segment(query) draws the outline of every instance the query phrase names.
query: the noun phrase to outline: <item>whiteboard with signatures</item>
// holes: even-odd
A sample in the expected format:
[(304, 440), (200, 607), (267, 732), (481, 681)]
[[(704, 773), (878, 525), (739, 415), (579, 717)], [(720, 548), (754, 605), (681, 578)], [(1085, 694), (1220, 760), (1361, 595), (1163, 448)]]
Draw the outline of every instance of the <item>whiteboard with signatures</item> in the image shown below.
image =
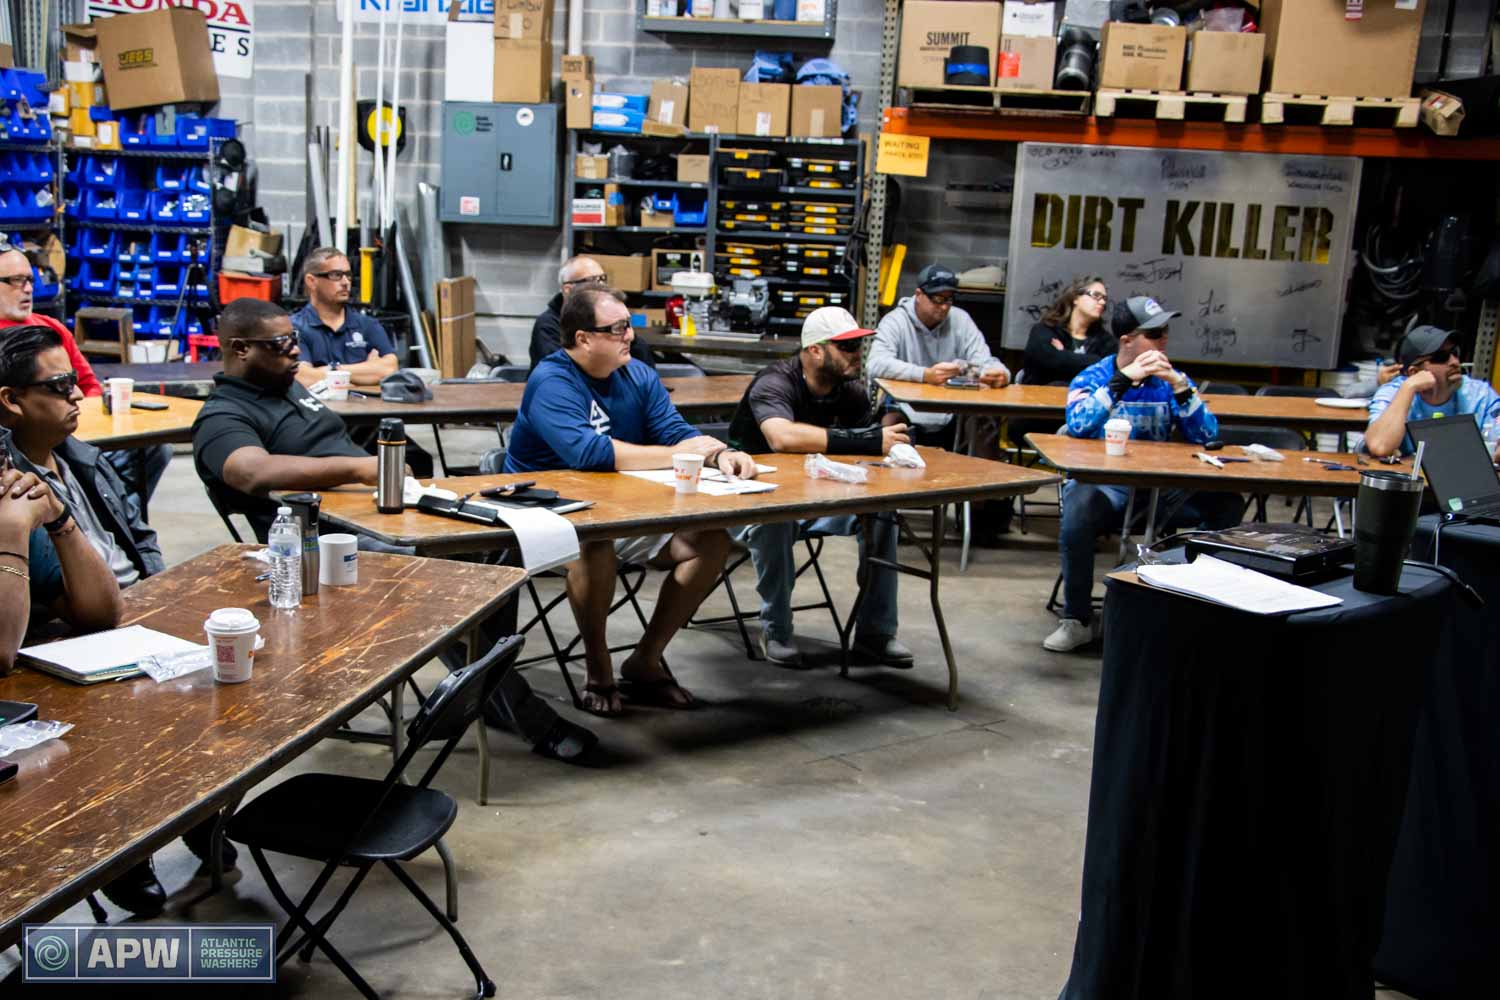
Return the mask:
[(1112, 301), (1145, 294), (1183, 315), (1171, 323), (1168, 351), (1174, 359), (1323, 368), (1336, 364), (1361, 166), (1359, 159), (1024, 143), (1019, 151), (1012, 213), (1004, 336), (1005, 347), (1022, 348), (1036, 319), (1074, 275), (1102, 276)]

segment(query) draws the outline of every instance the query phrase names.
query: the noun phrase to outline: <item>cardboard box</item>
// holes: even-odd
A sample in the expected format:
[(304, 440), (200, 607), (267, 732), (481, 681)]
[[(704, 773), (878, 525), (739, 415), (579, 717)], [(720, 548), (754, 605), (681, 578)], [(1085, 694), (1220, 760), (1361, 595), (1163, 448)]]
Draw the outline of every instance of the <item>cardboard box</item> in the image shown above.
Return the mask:
[(575, 177), (583, 179), (603, 180), (609, 177), (609, 157), (605, 155), (577, 154), (575, 158)]
[(496, 102), (542, 103), (551, 102), (552, 58), (551, 42), (515, 41), (497, 38), (494, 42), (493, 91), (492, 100)]
[(64, 37), (64, 49), (62, 57), (65, 61), (82, 62), (97, 62), (97, 30), (94, 22), (61, 25), (61, 31)]
[(1224, 94), (1259, 94), (1264, 60), (1266, 36), (1253, 33), (1218, 31), (1199, 31), (1192, 35), (1188, 62), (1186, 87), (1188, 91)]
[(283, 235), (279, 233), (268, 233), (237, 225), (232, 225), (225, 243), (224, 256), (229, 257), (249, 256), (251, 250), (256, 250), (271, 254), (279, 254), (282, 249)]
[(574, 197), (571, 204), (571, 218), (573, 226), (604, 226), (606, 217), (605, 204), (604, 198), (582, 198)]
[(472, 275), (438, 280), (437, 285), (438, 319), (438, 366), (444, 377), (464, 377), (475, 364), (477, 332), (476, 315), (477, 281)]
[(679, 81), (662, 79), (653, 81), (651, 89), (648, 115), (649, 121), (669, 125), (685, 125), (687, 121), (689, 102), (689, 86)]
[(552, 37), (553, 0), (494, 0), (494, 38), (513, 41), (550, 42)]
[(14, 57), (12, 44), (4, 43), (0, 43), (0, 68), (14, 68)]
[(1055, 39), (1056, 7), (1055, 2), (1040, 2), (1036, 0), (1004, 0), (1002, 28), (1002, 38), (1018, 38), (1022, 37)]
[(627, 207), (624, 193), (619, 185), (614, 183), (605, 183), (604, 188), (604, 218), (603, 225), (614, 227), (627, 225)]
[(996, 88), (1003, 91), (1047, 90), (1052, 89), (1056, 59), (1056, 40), (1051, 37), (1006, 36), (1001, 38), (994, 77)]
[(1001, 36), (1001, 5), (997, 2), (978, 2), (974, 0), (907, 0), (902, 9), (901, 33), (896, 85), (910, 87), (939, 87), (945, 84), (944, 61), (955, 45), (974, 45), (986, 47), (994, 58)]
[(836, 138), (842, 136), (843, 98), (842, 87), (835, 85), (798, 85), (791, 88), (791, 118), (790, 135), (798, 137), (815, 137)]
[(642, 135), (671, 138), (686, 135), (687, 129), (685, 125), (677, 124), (665, 124), (653, 121), (648, 118), (642, 121), (640, 131)]
[(680, 182), (708, 183), (711, 169), (711, 158), (705, 154), (683, 154), (676, 155), (676, 180)]
[(96, 130), (96, 124), (93, 120), (87, 107), (80, 107), (74, 106), (69, 114), (69, 127), (71, 134), (75, 139), (95, 136)]
[(606, 273), (609, 286), (624, 292), (641, 292), (650, 289), (651, 256), (618, 256), (589, 253), (587, 255), (597, 262)]
[(674, 213), (669, 203), (660, 210), (656, 211), (647, 211), (643, 208), (640, 214), (640, 227), (646, 229), (672, 229), (675, 225)]
[(694, 132), (709, 132), (734, 133), (738, 125), (738, 110), (740, 79), (740, 71), (732, 68), (695, 68), (691, 71), (690, 86), (691, 99), (688, 120), (690, 130)]
[(1456, 96), (1440, 91), (1425, 89), (1421, 91), (1422, 102), (1421, 118), (1435, 134), (1442, 136), (1451, 136), (1458, 135), (1466, 113), (1462, 101)]
[(486, 103), (493, 99), (494, 50), (493, 23), (486, 20), (461, 20), (459, 16), (460, 6), (459, 0), (454, 0), (449, 8), (445, 31), (445, 45), (444, 100)]
[(1101, 34), (1098, 88), (1176, 91), (1181, 88), (1187, 35), (1186, 28), (1147, 24), (1107, 22)]
[(1266, 36), (1267, 92), (1307, 95), (1365, 97), (1410, 97), (1426, 0), (1417, 0), (1413, 9), (1399, 9), (1391, 3), (1366, 3), (1360, 20), (1345, 20), (1345, 4), (1302, 0), (1262, 0), (1261, 27)]
[(652, 254), (651, 276), (652, 280), (651, 291), (672, 291), (671, 275), (680, 271), (704, 271), (704, 256), (702, 250), (670, 249), (653, 249)]
[(589, 129), (592, 124), (592, 102), (593, 86), (592, 81), (564, 81), (565, 101), (565, 126), (570, 129)]
[(782, 84), (741, 83), (739, 90), (737, 120), (737, 133), (741, 135), (777, 137), (788, 135), (791, 85)]
[(592, 57), (587, 55), (576, 55), (564, 54), (561, 58), (561, 80), (593, 80), (593, 66)]
[(97, 56), (102, 65), (110, 108), (120, 110), (180, 103), (213, 103), (219, 100), (218, 76), (214, 68), (205, 15), (200, 10), (184, 7), (174, 7), (137, 14), (118, 15), (95, 22), (98, 38)]

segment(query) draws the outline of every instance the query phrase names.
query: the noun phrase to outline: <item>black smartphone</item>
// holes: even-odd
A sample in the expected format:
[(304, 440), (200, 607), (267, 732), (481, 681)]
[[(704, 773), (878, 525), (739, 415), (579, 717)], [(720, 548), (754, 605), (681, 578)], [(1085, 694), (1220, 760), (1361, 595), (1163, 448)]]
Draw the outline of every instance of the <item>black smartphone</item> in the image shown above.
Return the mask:
[(37, 714), (37, 704), (12, 701), (0, 701), (0, 726), (24, 722), (35, 718)]
[(168, 403), (161, 401), (132, 399), (131, 404), (131, 408), (149, 411), (161, 411), (169, 409)]
[(977, 379), (965, 376), (956, 376), (946, 380), (945, 384), (947, 387), (959, 389), (972, 389), (976, 390), (981, 388), (981, 382)]
[(18, 771), (18, 765), (11, 761), (0, 759), (0, 785), (14, 778)]

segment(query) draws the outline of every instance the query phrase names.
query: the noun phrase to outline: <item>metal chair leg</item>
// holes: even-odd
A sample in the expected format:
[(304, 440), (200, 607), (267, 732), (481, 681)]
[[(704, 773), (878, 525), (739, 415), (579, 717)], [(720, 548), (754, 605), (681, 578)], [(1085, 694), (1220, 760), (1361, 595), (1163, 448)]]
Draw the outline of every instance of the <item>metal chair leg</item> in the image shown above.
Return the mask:
[(483, 998), (494, 997), (497, 987), (485, 972), (463, 936), (452, 922), (441, 912), (427, 895), (398, 863), (388, 860), (384, 864), (443, 928), (449, 935), (476, 980), (476, 996)]

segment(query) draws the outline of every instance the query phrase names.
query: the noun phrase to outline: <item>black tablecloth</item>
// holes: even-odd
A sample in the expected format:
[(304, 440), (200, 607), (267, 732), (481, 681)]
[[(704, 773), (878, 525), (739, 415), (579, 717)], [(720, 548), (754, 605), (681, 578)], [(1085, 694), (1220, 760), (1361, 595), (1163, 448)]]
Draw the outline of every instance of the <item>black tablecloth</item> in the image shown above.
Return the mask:
[(1395, 598), (1361, 594), (1347, 577), (1318, 587), (1345, 599), (1338, 607), (1281, 618), (1255, 616), (1111, 579), (1104, 611), (1106, 638), (1095, 738), (1080, 922), (1071, 973), (1061, 1000), (1260, 1000), (1372, 1000), (1372, 960), (1380, 937), (1386, 879), (1402, 813), (1425, 666), (1451, 606), (1451, 584), (1437, 573), (1408, 568)]
[[(1375, 962), (1376, 977), (1422, 1000), (1462, 1000), (1500, 995), (1500, 803), (1500, 589), (1500, 527), (1450, 527), (1441, 532), (1440, 559), (1487, 600), (1483, 609), (1455, 601), (1452, 627), (1445, 631), (1442, 650), (1429, 671), (1415, 743), (1407, 805), (1389, 881), (1384, 937)], [(1436, 517), (1422, 518), (1413, 547), (1413, 556), (1428, 559)]]

